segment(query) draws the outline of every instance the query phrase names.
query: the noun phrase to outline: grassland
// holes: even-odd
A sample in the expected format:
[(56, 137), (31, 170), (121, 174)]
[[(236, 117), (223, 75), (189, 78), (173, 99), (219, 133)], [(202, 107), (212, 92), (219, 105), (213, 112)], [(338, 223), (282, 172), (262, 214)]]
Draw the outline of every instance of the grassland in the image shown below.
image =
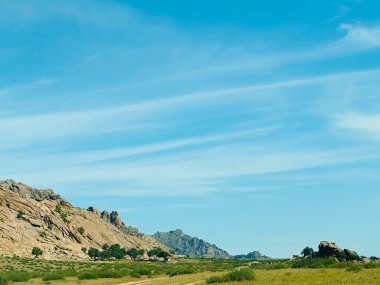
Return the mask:
[[(133, 285), (147, 284), (158, 285), (185, 285), (206, 284), (206, 280), (212, 276), (222, 276), (231, 271), (241, 268), (249, 268), (255, 271), (256, 280), (236, 282), (236, 284), (246, 285), (250, 284), (263, 285), (347, 285), (380, 285), (380, 263), (361, 264), (349, 263), (339, 263), (329, 260), (321, 260), (290, 262), (286, 260), (266, 261), (257, 262), (249, 260), (185, 259), (174, 263), (117, 261), (113, 262), (86, 262), (64, 261), (53, 261), (0, 257), (0, 284), (15, 284), (19, 285), (28, 284), (64, 284), (68, 285), (75, 284), (114, 285), (118, 284)], [(219, 284), (233, 284), (231, 283), (217, 283)]]

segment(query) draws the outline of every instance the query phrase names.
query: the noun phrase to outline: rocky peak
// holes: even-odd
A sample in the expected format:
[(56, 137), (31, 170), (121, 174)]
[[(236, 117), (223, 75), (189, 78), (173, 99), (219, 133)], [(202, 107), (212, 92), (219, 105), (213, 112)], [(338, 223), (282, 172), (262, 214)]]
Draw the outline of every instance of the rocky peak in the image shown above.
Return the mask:
[(215, 245), (207, 242), (205, 240), (193, 237), (186, 235), (182, 230), (178, 229), (167, 232), (157, 232), (152, 236), (159, 242), (174, 250), (176, 252), (180, 254), (188, 255), (192, 257), (222, 258), (231, 258), (231, 256), (225, 251), (219, 248)]
[(51, 189), (39, 189), (31, 187), (19, 182), (17, 182), (11, 179), (6, 179), (8, 180), (0, 180), (0, 188), (6, 189), (17, 194), (22, 198), (29, 198), (33, 199), (37, 201), (49, 200), (56, 201), (62, 201), (62, 204), (69, 203), (63, 199)]

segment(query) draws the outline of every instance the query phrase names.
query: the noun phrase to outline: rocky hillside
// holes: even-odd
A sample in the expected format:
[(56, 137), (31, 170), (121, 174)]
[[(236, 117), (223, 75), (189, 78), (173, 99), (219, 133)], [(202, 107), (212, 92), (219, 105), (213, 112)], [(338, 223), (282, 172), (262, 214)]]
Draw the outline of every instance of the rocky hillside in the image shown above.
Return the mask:
[(188, 255), (191, 257), (196, 257), (219, 258), (231, 258), (231, 256), (225, 251), (219, 248), (215, 245), (207, 242), (201, 239), (184, 234), (182, 230), (176, 229), (178, 230), (166, 232), (157, 232), (152, 236), (159, 242), (174, 250), (178, 254)]
[(0, 181), (0, 255), (14, 255), (26, 257), (32, 257), (31, 251), (33, 247), (39, 247), (44, 251), (43, 258), (48, 259), (85, 259), (89, 258), (81, 249), (92, 247), (100, 249), (103, 244), (113, 244), (117, 243), (126, 248), (134, 247), (149, 250), (155, 247), (165, 247), (150, 236), (142, 234), (135, 228), (125, 225), (121, 220), (117, 212), (100, 211), (92, 207), (85, 209), (76, 208), (51, 190), (44, 190), (36, 189), (12, 180)]
[(265, 255), (263, 255), (258, 251), (254, 251), (247, 254), (237, 255), (233, 256), (233, 258), (238, 259), (268, 259), (271, 258)]

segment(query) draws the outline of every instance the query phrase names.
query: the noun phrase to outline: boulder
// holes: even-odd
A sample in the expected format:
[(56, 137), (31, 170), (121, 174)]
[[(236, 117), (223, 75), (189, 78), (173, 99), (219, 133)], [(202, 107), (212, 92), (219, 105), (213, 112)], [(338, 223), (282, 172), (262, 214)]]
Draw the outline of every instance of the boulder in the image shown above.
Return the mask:
[(321, 241), (319, 245), (319, 247), (318, 256), (323, 258), (336, 257), (340, 253), (343, 251), (335, 244), (337, 243), (325, 241)]
[(348, 249), (344, 249), (344, 253), (346, 257), (346, 260), (352, 261), (354, 260), (358, 260), (360, 259), (357, 253), (354, 251)]

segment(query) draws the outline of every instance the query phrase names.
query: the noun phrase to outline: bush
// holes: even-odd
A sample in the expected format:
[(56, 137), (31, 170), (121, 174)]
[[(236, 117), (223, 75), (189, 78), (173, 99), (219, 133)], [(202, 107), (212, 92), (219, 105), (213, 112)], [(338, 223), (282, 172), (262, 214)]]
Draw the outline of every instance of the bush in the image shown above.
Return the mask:
[(17, 214), (17, 219), (22, 219), (22, 217), (23, 217), (25, 213), (21, 210), (19, 210)]
[(88, 271), (86, 272), (81, 273), (78, 277), (79, 280), (89, 280), (96, 279), (98, 278), (98, 274), (96, 272)]
[(351, 264), (347, 267), (346, 271), (347, 270), (349, 272), (354, 272), (356, 273), (361, 271), (362, 270), (362, 266), (358, 264), (353, 264), (355, 263)]
[(223, 276), (213, 276), (206, 280), (208, 284), (215, 283), (220, 283), (236, 281), (248, 281), (255, 280), (255, 273), (250, 269), (247, 268), (243, 269), (237, 270), (230, 272)]
[(130, 275), (130, 277), (139, 278), (142, 276), (140, 274), (136, 272), (132, 272)]
[(8, 280), (7, 276), (3, 275), (0, 275), (0, 285), (4, 285), (8, 284)]
[(124, 272), (120, 271), (101, 271), (97, 273), (98, 278), (120, 278), (125, 276)]
[(83, 235), (85, 231), (83, 227), (80, 227), (77, 229), (80, 234)]
[(63, 280), (65, 276), (64, 275), (62, 272), (53, 272), (43, 276), (42, 280), (44, 281), (57, 280)]
[(17, 272), (19, 273), (14, 273), (9, 276), (9, 280), (13, 281), (14, 282), (25, 282), (30, 280), (31, 279), (31, 275), (29, 273), (25, 272)]

